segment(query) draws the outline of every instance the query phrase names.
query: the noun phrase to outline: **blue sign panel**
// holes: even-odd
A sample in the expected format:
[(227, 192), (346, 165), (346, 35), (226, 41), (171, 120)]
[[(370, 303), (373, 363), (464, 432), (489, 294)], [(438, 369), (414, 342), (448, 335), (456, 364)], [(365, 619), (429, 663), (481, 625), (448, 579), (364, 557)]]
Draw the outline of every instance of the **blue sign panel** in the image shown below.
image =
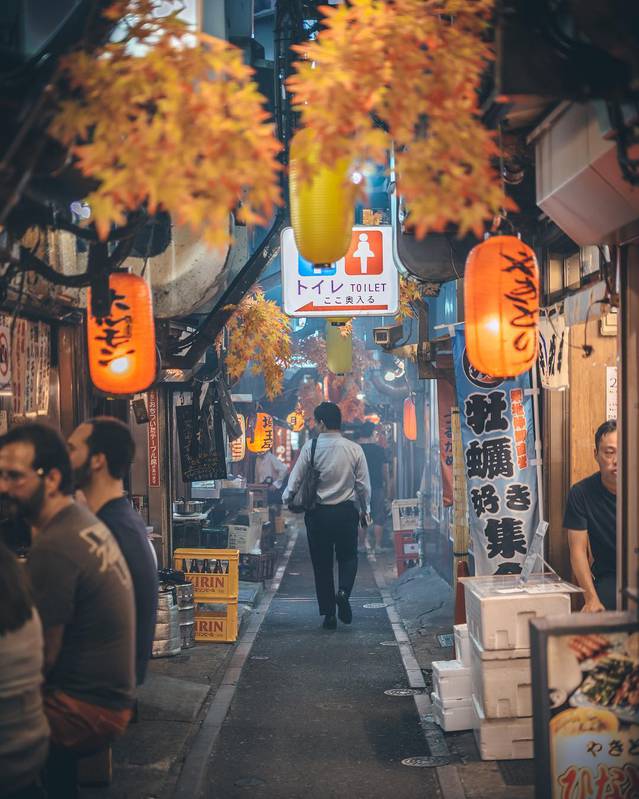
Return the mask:
[(298, 253), (298, 271), (300, 276), (328, 276), (335, 275), (337, 270), (336, 264), (329, 264), (317, 265), (305, 259)]
[(538, 516), (533, 411), (529, 372), (512, 379), (493, 378), (481, 373), (470, 364), (466, 352), (464, 331), (457, 328), (453, 342), (453, 352), (467, 486), (470, 530), (477, 575), (519, 574), (535, 530)]

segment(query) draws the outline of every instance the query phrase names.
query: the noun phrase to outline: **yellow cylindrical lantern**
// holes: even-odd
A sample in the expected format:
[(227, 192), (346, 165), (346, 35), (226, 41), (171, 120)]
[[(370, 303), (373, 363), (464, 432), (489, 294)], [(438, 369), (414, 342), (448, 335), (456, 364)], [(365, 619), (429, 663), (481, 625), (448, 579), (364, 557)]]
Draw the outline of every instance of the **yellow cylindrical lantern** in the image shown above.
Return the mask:
[(467, 259), (464, 278), (465, 329), (467, 355), (471, 365), (484, 374), (495, 377), (514, 377), (529, 370), (537, 359), (540, 292), (538, 264), (533, 250), (515, 236), (494, 236), (473, 248)]
[[(312, 263), (332, 263), (344, 257), (350, 245), (354, 216), (355, 187), (349, 179), (350, 164), (347, 159), (341, 159), (331, 166), (325, 166), (310, 158), (302, 156), (300, 152), (312, 137), (311, 130), (300, 130), (293, 137), (290, 148), (289, 191), (291, 222), (297, 247), (302, 257)], [(311, 175), (309, 181), (301, 178), (310, 171)]]
[(251, 437), (247, 435), (246, 444), (249, 451), (256, 453), (263, 453), (271, 451), (273, 443), (273, 418), (268, 414), (260, 412), (256, 414)]
[(412, 396), (405, 398), (403, 406), (403, 431), (405, 436), (408, 440), (415, 441), (417, 438), (417, 424), (415, 403)]
[(326, 334), (326, 343), (327, 365), (330, 371), (335, 374), (346, 374), (352, 370), (352, 328), (345, 328), (349, 319), (327, 319)]
[(304, 412), (301, 408), (298, 408), (287, 415), (287, 422), (291, 431), (296, 432), (300, 432), (304, 427), (305, 423), (305, 419)]

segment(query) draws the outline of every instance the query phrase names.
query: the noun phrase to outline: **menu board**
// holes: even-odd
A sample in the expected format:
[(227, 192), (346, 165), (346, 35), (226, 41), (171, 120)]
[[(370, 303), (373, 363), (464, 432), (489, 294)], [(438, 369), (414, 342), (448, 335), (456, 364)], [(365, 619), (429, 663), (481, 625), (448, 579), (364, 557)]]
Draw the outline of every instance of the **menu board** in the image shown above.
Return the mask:
[(639, 623), (627, 613), (606, 613), (602, 614), (577, 614), (567, 617), (531, 621), (536, 779), (536, 796), (554, 799), (586, 799), (590, 797), (634, 799), (639, 796)]

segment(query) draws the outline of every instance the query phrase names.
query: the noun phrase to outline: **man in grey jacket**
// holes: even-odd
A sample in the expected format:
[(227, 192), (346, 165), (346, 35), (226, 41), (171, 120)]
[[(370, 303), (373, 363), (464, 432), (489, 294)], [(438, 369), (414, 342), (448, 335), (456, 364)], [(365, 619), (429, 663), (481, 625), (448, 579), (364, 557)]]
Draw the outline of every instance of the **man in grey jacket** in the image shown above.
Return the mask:
[[(324, 616), (323, 627), (327, 629), (337, 629), (336, 613), (342, 623), (351, 624), (352, 612), (349, 600), (357, 572), (357, 551), (358, 525), (367, 526), (371, 491), (368, 470), (363, 450), (359, 445), (341, 435), (341, 411), (335, 403), (323, 402), (314, 409), (314, 417), (319, 432), (313, 464), (319, 472), (316, 507), (304, 515), (314, 574), (319, 613)], [(296, 494), (306, 470), (310, 467), (312, 441), (304, 445), (290, 477), (283, 499), (285, 503)], [(338, 590), (336, 595), (333, 575), (334, 551), (338, 565)]]

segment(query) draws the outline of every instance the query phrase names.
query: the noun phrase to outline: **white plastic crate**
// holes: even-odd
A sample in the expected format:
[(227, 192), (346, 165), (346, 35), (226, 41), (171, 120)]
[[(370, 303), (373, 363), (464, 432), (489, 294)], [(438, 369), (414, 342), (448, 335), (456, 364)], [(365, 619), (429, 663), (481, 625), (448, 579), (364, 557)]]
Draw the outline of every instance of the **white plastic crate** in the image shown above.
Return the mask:
[[(531, 661), (528, 650), (485, 650), (473, 639), (471, 639), (472, 655), (472, 692), (478, 701), (484, 715), (488, 719), (501, 718), (528, 717), (532, 715)], [(523, 657), (513, 657), (520, 651), (527, 654)]]
[(469, 730), (473, 728), (474, 718), (474, 714), (471, 698), (455, 700), (445, 705), (443, 705), (436, 693), (432, 693), (431, 696), (433, 716), (436, 722), (444, 731), (449, 732)]
[(530, 759), (534, 756), (533, 735), (533, 725), (532, 718), (488, 719), (484, 716), (478, 702), (477, 698), (473, 696), (472, 706), (473, 714), (473, 730), (478, 749), (482, 760)]
[(469, 699), (471, 695), (471, 668), (464, 665), (457, 660), (432, 662), (433, 686), (435, 692), (441, 701), (445, 705), (452, 701), (460, 699)]
[(465, 666), (472, 666), (471, 655), (471, 648), (467, 623), (453, 626), (456, 658), (460, 662)]
[(517, 578), (505, 577), (480, 577), (476, 578), (462, 578), (465, 590), (465, 604), (469, 634), (486, 650), (528, 649), (530, 645), (529, 626), (530, 619), (554, 615), (566, 615), (571, 613), (570, 593), (574, 591), (574, 587), (566, 583), (539, 584), (533, 581), (525, 587), (518, 586)]

